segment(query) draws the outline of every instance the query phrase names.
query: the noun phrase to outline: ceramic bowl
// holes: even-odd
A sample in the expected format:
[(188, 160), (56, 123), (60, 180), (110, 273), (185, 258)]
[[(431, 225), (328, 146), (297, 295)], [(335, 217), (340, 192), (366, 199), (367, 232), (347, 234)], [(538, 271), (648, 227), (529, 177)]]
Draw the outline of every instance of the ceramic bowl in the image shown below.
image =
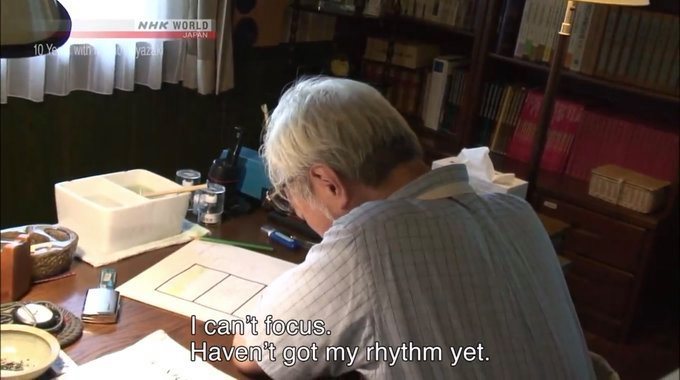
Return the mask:
[(0, 374), (0, 378), (16, 380), (25, 379), (33, 379), (46, 372), (57, 358), (60, 350), (60, 346), (58, 341), (54, 336), (43, 330), (30, 326), (14, 324), (5, 324), (0, 326), (0, 338), (2, 341), (0, 348), (1, 367)]

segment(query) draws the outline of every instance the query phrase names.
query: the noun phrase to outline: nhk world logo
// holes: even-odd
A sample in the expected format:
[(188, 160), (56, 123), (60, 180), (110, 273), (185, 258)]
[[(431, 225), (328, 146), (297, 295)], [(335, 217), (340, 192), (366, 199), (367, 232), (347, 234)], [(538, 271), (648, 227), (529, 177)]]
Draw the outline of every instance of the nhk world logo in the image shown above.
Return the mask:
[(134, 38), (135, 39), (183, 39), (188, 38), (193, 39), (197, 38), (202, 39), (215, 39), (216, 34), (213, 20), (209, 19), (170, 19), (166, 20), (74, 20), (70, 38), (91, 38), (114, 39)]

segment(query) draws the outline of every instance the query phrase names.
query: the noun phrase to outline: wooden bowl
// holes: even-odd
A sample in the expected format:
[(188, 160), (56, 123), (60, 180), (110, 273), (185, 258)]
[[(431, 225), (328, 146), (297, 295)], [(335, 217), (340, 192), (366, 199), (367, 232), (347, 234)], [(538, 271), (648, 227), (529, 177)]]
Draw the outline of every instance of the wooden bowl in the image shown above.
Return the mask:
[(70, 229), (56, 225), (36, 224), (6, 229), (1, 231), (2, 245), (12, 242), (21, 234), (28, 234), (31, 247), (32, 273), (32, 278), (34, 281), (44, 279), (61, 273), (69, 269), (78, 243), (78, 235)]

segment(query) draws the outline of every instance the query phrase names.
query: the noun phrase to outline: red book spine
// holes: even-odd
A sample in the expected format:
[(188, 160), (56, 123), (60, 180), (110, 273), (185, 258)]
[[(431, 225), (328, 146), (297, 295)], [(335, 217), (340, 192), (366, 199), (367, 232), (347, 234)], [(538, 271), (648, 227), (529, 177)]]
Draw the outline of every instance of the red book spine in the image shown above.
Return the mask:
[(575, 133), (580, 125), (583, 111), (583, 105), (562, 99), (558, 99), (555, 106), (541, 162), (541, 168), (545, 170), (561, 173), (563, 172)]
[(540, 110), (543, 94), (538, 91), (533, 90), (528, 93), (523, 105), (518, 125), (514, 133), (508, 148), (508, 156), (516, 160), (523, 162), (529, 162), (531, 158), (538, 114)]

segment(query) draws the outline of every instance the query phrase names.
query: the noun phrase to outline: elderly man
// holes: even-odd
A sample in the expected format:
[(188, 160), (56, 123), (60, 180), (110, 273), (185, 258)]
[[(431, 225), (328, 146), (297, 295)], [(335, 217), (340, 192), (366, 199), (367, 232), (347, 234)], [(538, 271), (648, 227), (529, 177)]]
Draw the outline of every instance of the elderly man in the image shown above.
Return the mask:
[[(300, 81), (285, 92), (268, 122), (262, 151), (274, 189), (290, 203), (291, 209), (324, 238), (310, 250), (304, 262), (275, 280), (265, 291), (258, 305), (258, 335), (235, 336), (234, 345), (265, 347), (275, 353), (272, 361), (266, 354), (260, 362), (234, 362), (241, 372), (251, 375), (265, 374), (275, 379), (305, 379), (356, 371), (370, 379), (586, 379), (594, 377), (584, 338), (553, 248), (535, 213), (524, 200), (508, 195), (477, 195), (469, 188), (465, 166), (456, 165), (429, 171), (416, 137), (403, 118), (378, 91), (365, 84), (347, 79), (314, 78)], [(265, 321), (316, 321), (317, 328), (278, 334), (264, 331)], [(295, 356), (293, 347), (308, 347)]]

